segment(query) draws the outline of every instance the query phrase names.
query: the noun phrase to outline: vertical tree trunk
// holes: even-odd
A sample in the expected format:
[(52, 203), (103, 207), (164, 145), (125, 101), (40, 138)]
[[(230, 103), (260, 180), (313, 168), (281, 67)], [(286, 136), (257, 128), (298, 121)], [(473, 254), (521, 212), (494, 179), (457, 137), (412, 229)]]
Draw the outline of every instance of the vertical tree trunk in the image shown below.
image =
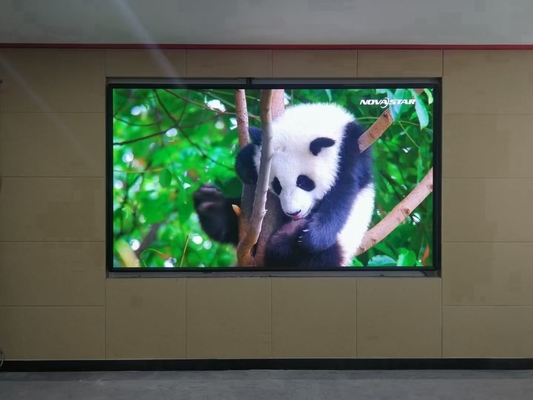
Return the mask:
[[(263, 266), (263, 260), (266, 241), (271, 234), (281, 226), (281, 216), (282, 211), (276, 196), (269, 192), (267, 195), (266, 210), (267, 211), (262, 223), (261, 232), (257, 243), (253, 250), (255, 266)], [(241, 210), (244, 214), (244, 218), (240, 218), (240, 240), (242, 240), (247, 230), (247, 223), (252, 213), (254, 199), (256, 187), (255, 185), (244, 185), (241, 206)], [(272, 95), (272, 119), (274, 119), (284, 112), (285, 106), (284, 100), (285, 94), (283, 89), (275, 89)]]

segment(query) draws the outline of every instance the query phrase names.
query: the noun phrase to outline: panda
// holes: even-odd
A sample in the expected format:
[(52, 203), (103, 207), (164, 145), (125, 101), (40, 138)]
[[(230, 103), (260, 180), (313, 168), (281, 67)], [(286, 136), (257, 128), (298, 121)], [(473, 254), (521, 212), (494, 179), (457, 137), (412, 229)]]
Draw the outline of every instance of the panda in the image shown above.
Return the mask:
[[(272, 121), (272, 142), (274, 153), (271, 163), (269, 190), (276, 196), (283, 212), (283, 225), (267, 239), (264, 257), (264, 267), (300, 269), (339, 267), (351, 265), (352, 260), (370, 224), (374, 209), (375, 193), (373, 177), (371, 148), (361, 152), (357, 140), (365, 132), (352, 115), (339, 105), (328, 103), (312, 103), (290, 106), (279, 116)], [(240, 198), (227, 198), (217, 189), (210, 185), (203, 185), (194, 195), (194, 204), (202, 228), (212, 240), (237, 246), (239, 238), (238, 223), (232, 204), (240, 205)], [(245, 184), (256, 184), (260, 165), (262, 134), (259, 128), (249, 127), (251, 142), (240, 150), (236, 157), (235, 166), (238, 177)]]

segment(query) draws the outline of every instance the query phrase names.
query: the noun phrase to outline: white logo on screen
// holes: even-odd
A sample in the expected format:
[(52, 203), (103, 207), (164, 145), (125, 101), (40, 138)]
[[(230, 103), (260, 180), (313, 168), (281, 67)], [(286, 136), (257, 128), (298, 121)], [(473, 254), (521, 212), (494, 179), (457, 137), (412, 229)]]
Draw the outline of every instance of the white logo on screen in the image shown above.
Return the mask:
[(387, 106), (400, 105), (415, 105), (416, 103), (416, 99), (393, 99), (385, 98), (383, 99), (361, 99), (360, 101), (360, 105), (378, 105), (382, 108), (386, 108)]

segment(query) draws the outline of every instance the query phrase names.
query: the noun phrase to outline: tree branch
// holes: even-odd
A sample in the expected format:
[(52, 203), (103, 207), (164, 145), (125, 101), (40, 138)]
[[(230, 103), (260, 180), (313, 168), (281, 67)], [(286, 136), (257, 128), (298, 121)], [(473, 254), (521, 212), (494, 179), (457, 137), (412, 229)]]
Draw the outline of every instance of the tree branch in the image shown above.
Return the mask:
[(247, 231), (243, 239), (239, 243), (237, 247), (237, 258), (240, 266), (251, 266), (255, 265), (251, 252), (252, 247), (257, 243), (261, 230), (263, 220), (266, 213), (266, 204), (269, 182), (271, 161), (273, 156), (272, 141), (272, 101), (273, 95), (272, 90), (263, 90), (261, 93), (261, 115), (262, 136), (261, 157), (258, 179), (255, 192), (252, 212)]
[(382, 114), (366, 132), (360, 137), (358, 142), (360, 151), (363, 152), (373, 144), (386, 130), (392, 124), (393, 120), (390, 109), (388, 109), (382, 113)]
[(163, 224), (165, 222), (159, 222), (152, 225), (148, 233), (144, 238), (141, 243), (139, 247), (135, 252), (135, 253), (139, 259), (141, 257), (140, 256), (150, 245), (156, 238), (159, 229)]
[[(237, 124), (239, 147), (242, 148), (249, 144), (249, 134), (248, 130), (249, 126), (248, 117), (246, 93), (245, 89), (235, 90), (235, 103)], [(242, 210), (236, 205), (231, 205), (238, 218), (239, 228), (239, 241), (242, 241), (248, 232), (249, 220), (248, 222), (249, 215), (248, 214), (252, 212), (254, 195), (254, 187), (250, 185), (244, 185), (241, 196), (241, 206), (245, 208)], [(250, 207), (246, 206), (250, 203)]]
[(197, 106), (211, 112), (214, 112), (220, 115), (235, 115), (235, 112), (217, 110), (213, 109), (208, 106), (194, 101), (178, 94), (168, 89), (162, 89), (166, 92), (172, 95), (189, 103)]
[(152, 122), (154, 123), (141, 124), (133, 122), (128, 121), (117, 116), (114, 116), (113, 119), (121, 122), (128, 125), (128, 126), (145, 127), (150, 127), (159, 125), (161, 122), (162, 121)]
[[(258, 242), (254, 250), (254, 259), (256, 266), (262, 267), (264, 263), (264, 256), (267, 242), (272, 233), (278, 230), (284, 223), (283, 217), (284, 215), (280, 204), (279, 199), (276, 195), (269, 191), (267, 194), (266, 202), (265, 206), (268, 211), (264, 218)], [(285, 112), (285, 89), (274, 89), (272, 96), (272, 118), (275, 119)]]
[[(407, 218), (410, 214), (433, 190), (433, 167), (421, 182), (416, 186), (414, 190), (410, 193), (384, 218), (375, 226), (366, 233), (355, 256), (362, 254), (385, 238), (402, 222)], [(393, 120), (389, 107), (364, 134), (359, 138), (359, 147), (361, 152), (370, 147), (388, 128), (392, 124)], [(414, 89), (414, 93), (420, 94), (425, 90), (423, 89)]]
[[(175, 128), (180, 130), (192, 128), (203, 124), (211, 121), (218, 118), (218, 114), (214, 116), (206, 119), (196, 123), (187, 125), (177, 125), (175, 124), (164, 130), (140, 137), (119, 142), (113, 142), (114, 146), (120, 145), (124, 145), (133, 143), (154, 137), (158, 136), (163, 135), (171, 129)], [(194, 147), (198, 147), (197, 145)]]
[[(361, 152), (365, 151), (368, 148), (386, 131), (394, 121), (391, 114), (390, 107), (382, 113), (382, 114), (374, 123), (359, 139), (359, 148)], [(417, 94), (421, 94), (425, 89), (413, 89)]]
[(277, 89), (279, 90), (273, 90), (272, 101), (272, 114), (273, 118), (275, 118), (284, 112), (285, 108), (285, 92), (282, 88), (281, 90)]
[[(211, 90), (199, 90), (200, 93), (202, 93), (206, 94), (211, 97), (230, 107), (234, 107), (236, 110), (236, 104), (231, 104), (233, 103), (229, 102), (222, 97), (219, 96), (215, 94), (215, 91)], [(260, 119), (260, 117), (249, 112), (248, 117), (254, 119)], [(243, 92), (245, 92), (244, 89)]]
[(167, 115), (173, 122), (175, 127), (180, 130), (185, 137), (187, 141), (201, 153), (203, 157), (218, 165), (227, 169), (233, 171), (233, 168), (227, 166), (217, 161), (212, 158), (198, 145), (192, 140), (189, 136), (179, 125), (180, 121), (175, 118), (162, 101), (156, 90), (155, 92), (156, 96), (159, 103)]
[(248, 120), (248, 115), (246, 98), (246, 94), (244, 89), (236, 89), (235, 92), (235, 101), (236, 113), (238, 136), (239, 144), (240, 148), (244, 147), (248, 144), (249, 140), (248, 136), (249, 134), (248, 129), (249, 125)]
[(406, 196), (389, 214), (374, 227), (366, 233), (355, 256), (362, 254), (385, 238), (401, 223), (410, 215), (433, 190), (433, 168), (431, 168), (427, 174), (411, 193)]

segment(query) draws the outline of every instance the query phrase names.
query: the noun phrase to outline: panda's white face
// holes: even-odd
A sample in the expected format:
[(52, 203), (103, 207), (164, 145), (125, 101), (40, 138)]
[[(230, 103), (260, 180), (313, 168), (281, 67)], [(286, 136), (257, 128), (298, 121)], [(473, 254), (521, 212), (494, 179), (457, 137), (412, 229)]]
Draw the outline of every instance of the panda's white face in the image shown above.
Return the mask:
[(273, 158), (270, 176), (270, 190), (279, 197), (281, 206), (284, 212), (293, 219), (305, 218), (313, 208), (317, 202), (322, 199), (328, 189), (320, 185), (316, 172), (306, 167), (306, 164), (302, 164), (302, 160), (295, 157), (288, 153), (277, 153)]
[[(345, 126), (354, 119), (348, 113), (335, 105), (319, 104), (307, 104), (289, 107), (282, 116), (273, 122), (273, 140), (274, 155), (271, 166), (270, 175), (270, 190), (279, 197), (281, 206), (285, 214), (295, 219), (305, 218), (319, 201), (323, 199), (336, 181), (340, 146), (342, 140)], [(260, 163), (260, 152), (256, 152), (255, 161), (258, 171)]]

